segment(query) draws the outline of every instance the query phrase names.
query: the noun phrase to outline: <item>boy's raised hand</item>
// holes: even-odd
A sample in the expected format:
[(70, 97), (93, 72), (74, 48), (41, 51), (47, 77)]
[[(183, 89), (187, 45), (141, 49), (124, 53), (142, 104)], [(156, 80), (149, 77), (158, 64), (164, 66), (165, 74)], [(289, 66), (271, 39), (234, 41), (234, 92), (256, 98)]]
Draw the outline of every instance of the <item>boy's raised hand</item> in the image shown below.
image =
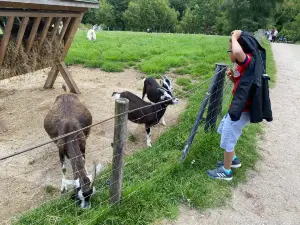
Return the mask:
[(242, 33), (242, 31), (240, 30), (234, 30), (234, 32), (233, 30), (231, 34), (232, 36), (233, 37), (234, 37), (238, 40), (240, 37)]
[(234, 82), (233, 73), (234, 73), (232, 69), (228, 69), (226, 72), (227, 77), (232, 81)]

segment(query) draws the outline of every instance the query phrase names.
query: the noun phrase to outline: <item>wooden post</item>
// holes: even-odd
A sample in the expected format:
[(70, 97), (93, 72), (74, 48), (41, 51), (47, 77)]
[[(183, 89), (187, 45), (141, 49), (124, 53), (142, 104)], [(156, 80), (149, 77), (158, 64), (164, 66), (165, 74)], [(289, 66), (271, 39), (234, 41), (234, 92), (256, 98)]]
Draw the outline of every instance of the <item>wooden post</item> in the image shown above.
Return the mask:
[(68, 86), (71, 92), (76, 94), (80, 94), (80, 92), (76, 84), (68, 70), (64, 62), (61, 62), (57, 64), (57, 69), (59, 70)]
[(40, 52), (40, 51), (47, 36), (47, 33), (48, 31), (52, 21), (52, 17), (47, 17), (44, 28), (43, 29), (41, 35), (41, 37), (38, 48), (39, 52)]
[(60, 34), (59, 42), (60, 41), (62, 41), (64, 37), (66, 32), (71, 20), (71, 17), (70, 17), (66, 19), (65, 19), (63, 24), (63, 28)]
[(214, 78), (216, 78), (211, 81), (213, 82), (212, 87), (210, 99), (207, 116), (206, 119), (205, 130), (206, 132), (210, 130), (215, 129), (218, 115), (220, 114), (222, 103), (223, 92), (225, 80), (225, 76), (226, 70), (224, 69), (228, 66), (227, 64), (217, 63), (216, 66)]
[(22, 43), (22, 42), (24, 35), (29, 19), (29, 17), (24, 17), (22, 20), (18, 33), (16, 44), (17, 44), (16, 55), (17, 53), (17, 52)]
[[(64, 60), (71, 46), (71, 45), (76, 33), (84, 14), (85, 13), (81, 13), (78, 17), (74, 18), (72, 18), (70, 23), (67, 29), (65, 36), (65, 47), (64, 52), (62, 58), (62, 60)], [(44, 89), (48, 89), (52, 88), (57, 77), (59, 71), (56, 65), (53, 65), (53, 66), (49, 74), (45, 84), (44, 87)], [(75, 90), (76, 88), (77, 87), (72, 88)]]
[(2, 64), (5, 57), (7, 47), (11, 34), (11, 32), (13, 25), (15, 17), (11, 16), (9, 16), (4, 31), (4, 33), (0, 47), (0, 68)]
[(30, 52), (38, 30), (39, 24), (40, 26), (41, 17), (36, 17), (34, 21), (34, 23), (30, 34), (26, 48), (26, 54), (30, 54), (28, 53)]
[(59, 29), (60, 23), (62, 20), (61, 16), (59, 19), (58, 17), (55, 23), (54, 27), (51, 33), (50, 40), (53, 42), (57, 34)]
[(110, 190), (110, 204), (113, 205), (120, 202), (122, 193), (122, 185), (124, 168), (124, 154), (126, 146), (127, 128), (128, 115), (129, 103), (128, 99), (121, 98), (116, 100), (115, 105), (115, 115), (116, 115), (114, 127), (114, 139), (113, 148), (112, 171), (112, 176)]

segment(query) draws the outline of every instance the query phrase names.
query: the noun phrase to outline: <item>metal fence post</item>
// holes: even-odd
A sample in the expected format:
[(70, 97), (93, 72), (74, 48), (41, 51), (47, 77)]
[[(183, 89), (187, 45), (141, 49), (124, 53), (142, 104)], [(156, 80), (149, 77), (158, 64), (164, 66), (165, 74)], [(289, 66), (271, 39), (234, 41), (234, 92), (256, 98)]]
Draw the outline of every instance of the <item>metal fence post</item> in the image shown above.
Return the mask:
[(110, 189), (110, 204), (113, 205), (120, 202), (121, 197), (122, 193), (122, 186), (124, 167), (124, 154), (126, 146), (127, 128), (128, 115), (129, 103), (128, 99), (120, 98), (121, 99), (116, 99), (115, 104), (115, 115), (116, 115), (114, 127), (114, 139), (113, 148), (112, 171), (112, 177)]
[(216, 79), (214, 79), (215, 84), (213, 84), (209, 103), (207, 116), (206, 119), (205, 130), (206, 132), (215, 129), (218, 116), (222, 110), (223, 88), (224, 90), (225, 76), (226, 72), (225, 68), (229, 66), (226, 64), (220, 63), (216, 63), (216, 67), (215, 72)]

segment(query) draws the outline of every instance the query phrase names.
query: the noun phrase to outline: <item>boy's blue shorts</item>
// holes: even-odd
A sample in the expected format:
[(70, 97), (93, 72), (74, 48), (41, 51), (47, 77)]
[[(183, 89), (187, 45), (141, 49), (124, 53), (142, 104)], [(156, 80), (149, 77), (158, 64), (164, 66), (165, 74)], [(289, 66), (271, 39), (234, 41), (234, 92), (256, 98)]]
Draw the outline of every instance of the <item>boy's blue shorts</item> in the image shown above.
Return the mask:
[(218, 128), (218, 133), (221, 134), (221, 140), (220, 147), (226, 151), (227, 152), (233, 152), (236, 144), (242, 133), (242, 129), (247, 125), (250, 123), (250, 113), (248, 112), (243, 112), (239, 121), (232, 121), (229, 115), (230, 114), (226, 114), (223, 119), (222, 119)]

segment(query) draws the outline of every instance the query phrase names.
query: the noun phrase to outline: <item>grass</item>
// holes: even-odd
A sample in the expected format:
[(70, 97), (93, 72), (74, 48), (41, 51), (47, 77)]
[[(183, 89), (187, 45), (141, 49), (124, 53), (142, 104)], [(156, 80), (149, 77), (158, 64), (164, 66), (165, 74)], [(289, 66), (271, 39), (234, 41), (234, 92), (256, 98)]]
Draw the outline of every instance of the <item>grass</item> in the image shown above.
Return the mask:
[(130, 133), (128, 136), (128, 141), (133, 142), (134, 143), (138, 141), (138, 137), (133, 134)]
[(264, 38), (262, 41), (262, 44), (265, 49), (266, 49), (267, 59), (267, 73), (270, 77), (271, 78), (270, 82), (270, 86), (271, 88), (275, 86), (276, 80), (276, 75), (277, 71), (276, 69), (276, 65), (273, 54), (270, 42)]
[(50, 185), (46, 185), (48, 186), (44, 186), (46, 187), (44, 188), (46, 193), (50, 195), (54, 195), (57, 191), (57, 188)]
[(81, 64), (87, 67), (93, 68), (97, 67), (109, 72), (118, 72), (130, 67), (134, 67), (147, 74), (159, 76), (172, 68), (185, 74), (189, 74), (197, 78), (204, 79), (211, 75), (217, 61), (228, 62), (226, 51), (228, 38), (224, 37), (208, 37), (203, 35), (161, 34), (134, 33), (132, 32), (107, 32), (103, 31), (97, 33), (97, 39), (94, 43), (87, 40), (85, 31), (79, 31), (73, 43), (66, 60), (67, 65), (77, 64)]
[[(201, 102), (206, 93), (208, 84), (195, 88), (198, 83), (192, 83), (190, 79), (186, 76), (176, 79), (178, 84), (192, 91), (188, 97), (188, 106), (176, 126), (171, 127), (154, 143), (152, 148), (138, 152), (125, 158), (123, 190), (123, 196), (121, 204), (110, 207), (107, 201), (109, 197), (109, 187), (106, 183), (110, 176), (111, 168), (107, 168), (102, 175), (97, 177), (95, 183), (98, 191), (92, 199), (92, 210), (82, 210), (75, 206), (73, 202), (69, 200), (69, 195), (52, 201), (39, 208), (25, 213), (15, 224), (109, 224), (149, 224), (159, 221), (164, 218), (175, 219), (179, 212), (179, 204), (186, 204), (201, 210), (223, 205), (231, 197), (231, 189), (241, 182), (246, 182), (246, 170), (254, 168), (255, 164), (259, 157), (257, 150), (257, 134), (262, 131), (261, 126), (252, 124), (245, 128), (244, 133), (236, 147), (236, 151), (243, 163), (243, 167), (234, 171), (234, 180), (230, 182), (224, 182), (211, 179), (206, 175), (206, 171), (215, 167), (215, 163), (222, 158), (223, 153), (219, 146), (220, 136), (214, 131), (207, 133), (203, 131), (203, 124), (199, 128), (189, 155), (183, 163), (178, 163), (182, 150), (189, 135)], [(200, 82), (212, 76), (216, 62), (228, 62), (226, 51), (229, 38), (197, 35), (149, 34), (122, 32), (104, 32), (98, 33), (97, 42), (86, 42), (83, 32), (78, 33), (67, 60), (69, 64), (79, 63), (88, 66), (106, 68), (124, 68), (135, 61), (135, 66), (149, 75), (153, 74), (158, 75), (172, 69), (183, 71), (193, 79)], [(229, 92), (224, 96), (223, 109), (224, 113), (227, 111)], [(232, 88), (226, 83), (227, 93)], [(129, 141), (133, 141), (134, 137), (129, 136)], [(112, 67), (102, 67), (108, 64)], [(113, 64), (117, 62), (117, 67)]]

